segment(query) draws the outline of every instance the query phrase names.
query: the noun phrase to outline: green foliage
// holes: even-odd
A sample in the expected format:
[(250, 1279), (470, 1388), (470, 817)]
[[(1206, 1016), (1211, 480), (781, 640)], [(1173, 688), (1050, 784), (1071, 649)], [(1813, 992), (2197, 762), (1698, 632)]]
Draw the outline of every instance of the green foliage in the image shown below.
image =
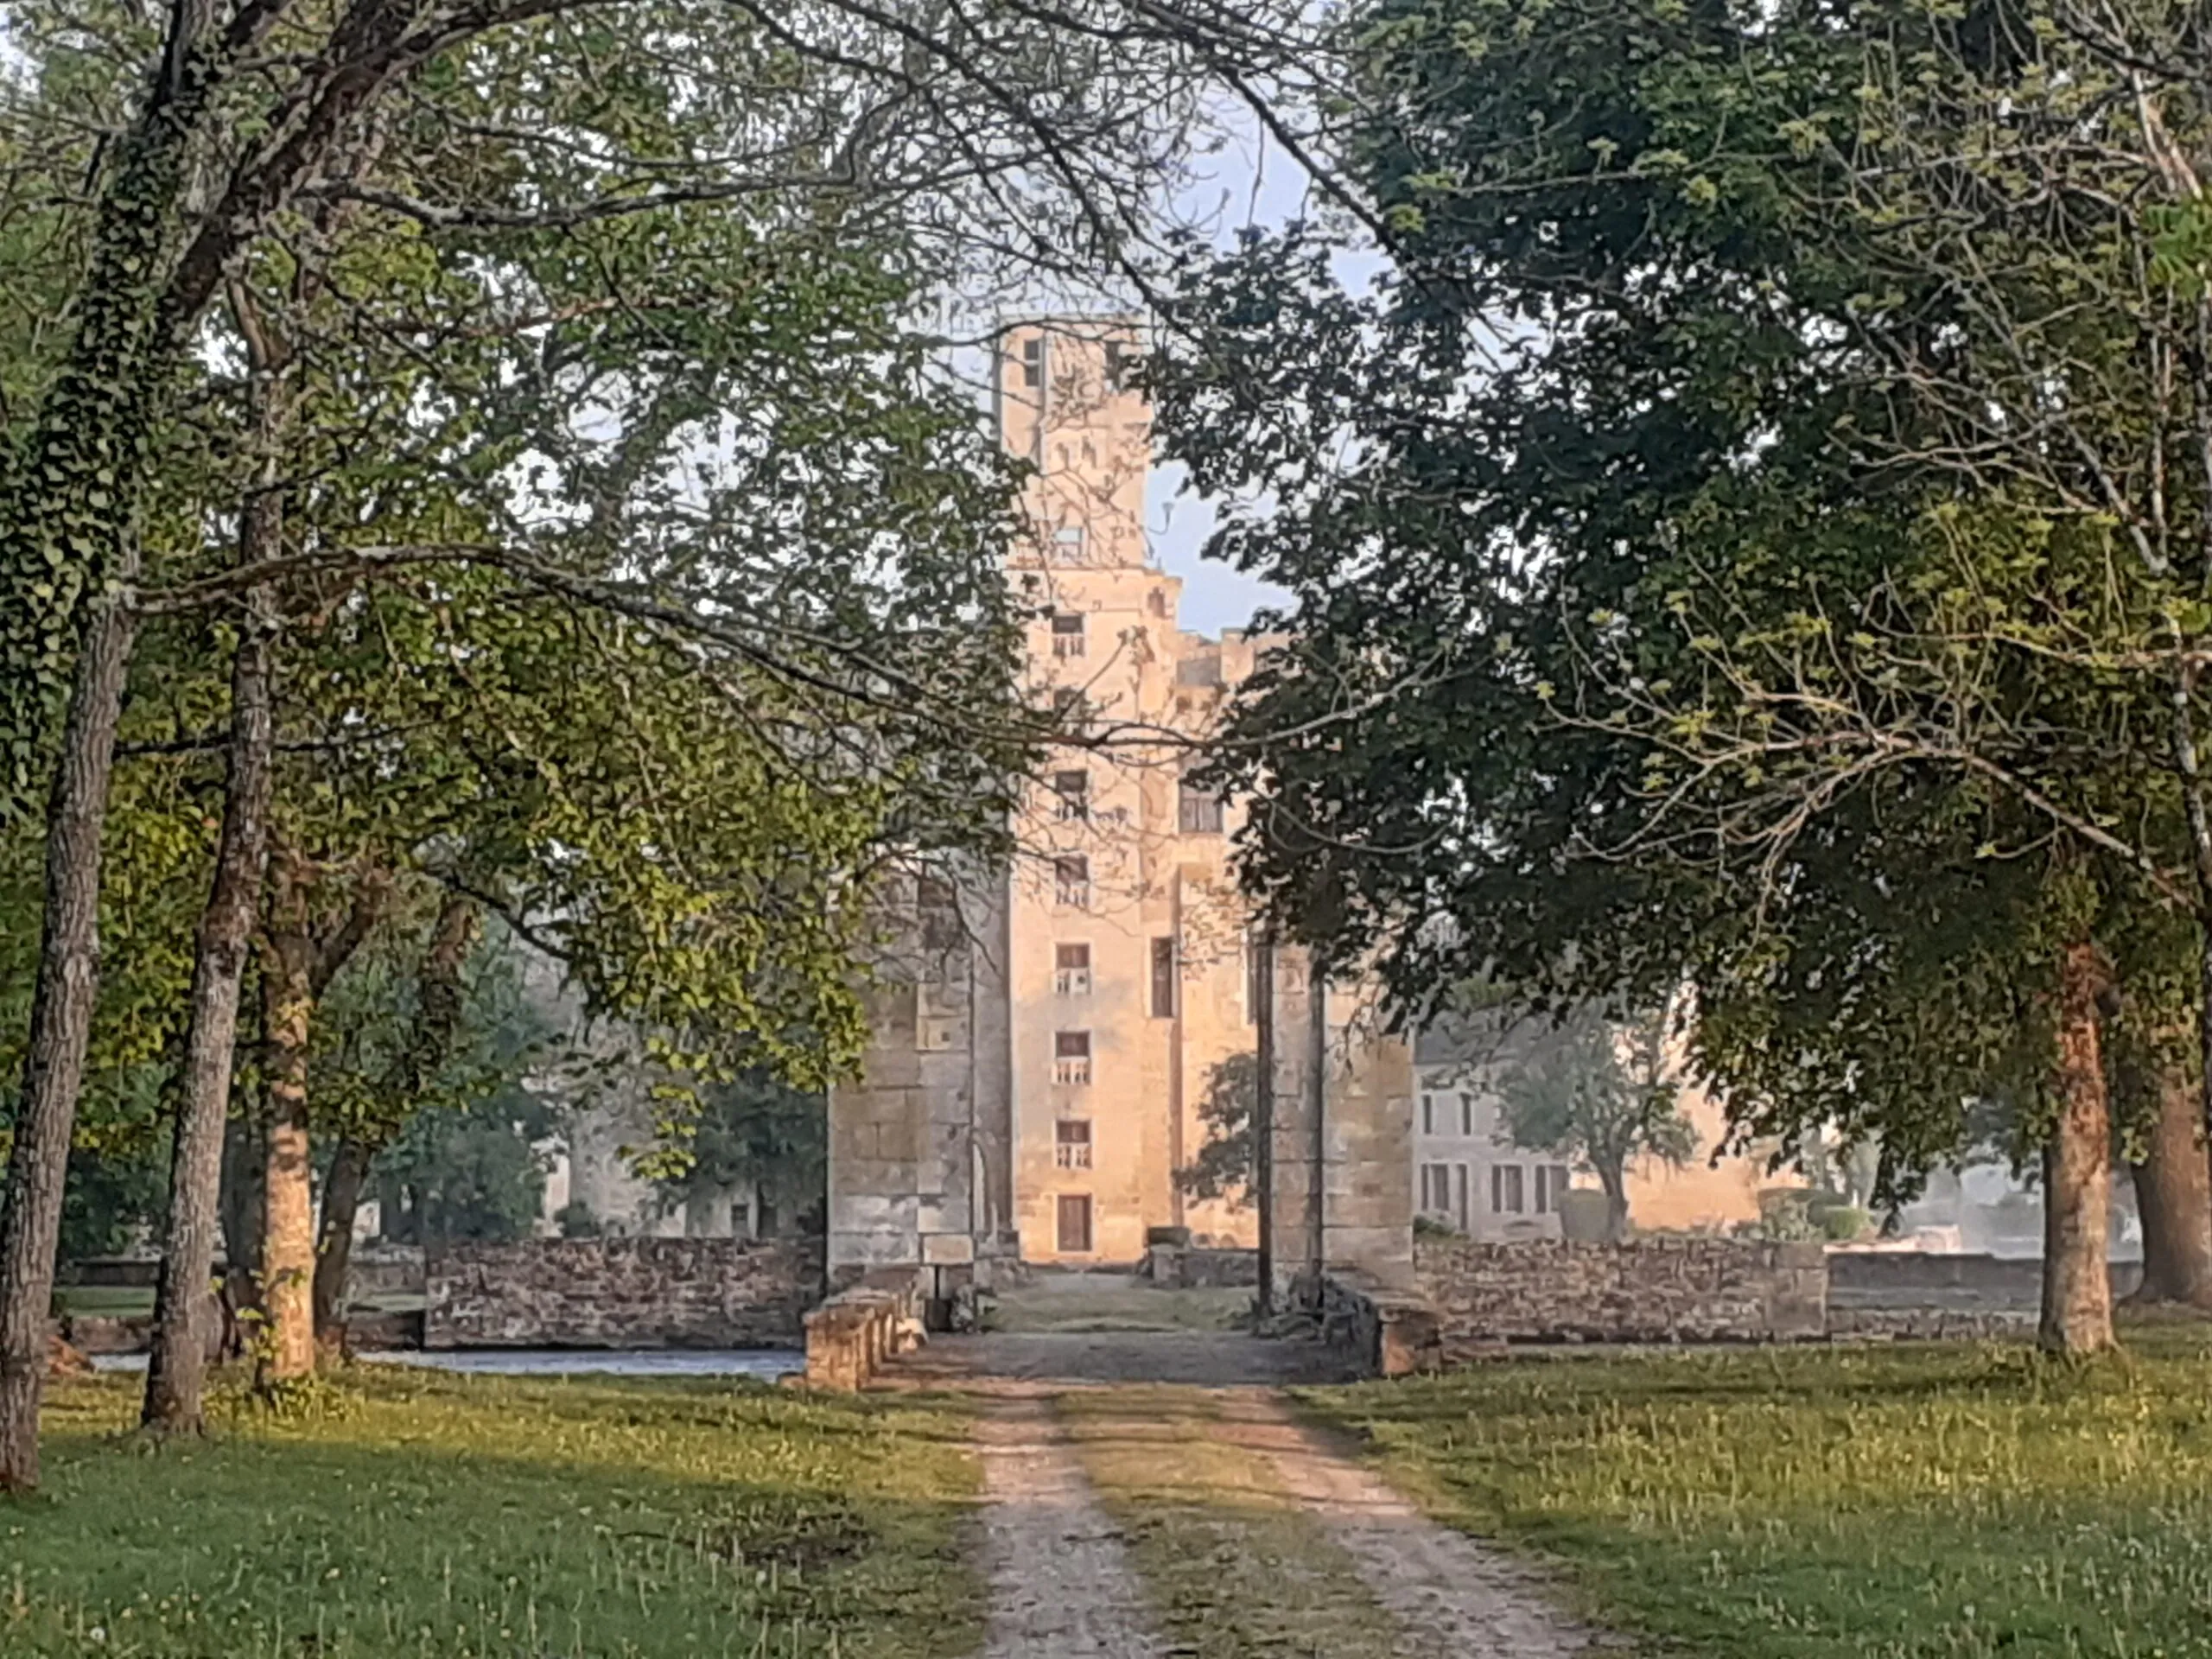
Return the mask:
[(703, 1088), (698, 1114), (679, 1125), (680, 1141), (651, 1149), (639, 1167), (658, 1182), (671, 1207), (735, 1189), (751, 1188), (783, 1224), (812, 1211), (817, 1220), (825, 1203), (828, 1157), (827, 1101), (822, 1095), (793, 1089), (769, 1074), (756, 1070)]
[(505, 1242), (530, 1236), (543, 1211), (547, 1166), (538, 1147), (551, 1133), (550, 1116), (536, 1097), (518, 1089), (509, 1089), (459, 1109), (420, 1114), (378, 1159), (372, 1173), (385, 1238), (416, 1244), (451, 1240)]
[(1626, 1171), (1634, 1160), (1648, 1157), (1680, 1166), (1698, 1151), (1695, 1128), (1680, 1105), (1678, 1087), (1666, 1058), (1669, 1017), (1664, 1010), (1618, 1024), (1594, 1007), (1573, 1014), (1524, 1063), (1508, 1071), (1500, 1087), (1501, 1127), (1514, 1144), (1574, 1160), (1598, 1174), (1607, 1193), (1618, 1202), (1624, 1198)]
[(2023, 1349), (1924, 1345), (1642, 1355), (1479, 1367), (1452, 1376), (1304, 1395), (1306, 1404), (1372, 1444), (1382, 1467), (1446, 1522), (1559, 1564), (1592, 1618), (1659, 1650), (1726, 1654), (1732, 1659), (1886, 1659), (1886, 1656), (1996, 1653), (2044, 1658), (2196, 1646), (2194, 1604), (2212, 1541), (2212, 1465), (2196, 1411), (2212, 1366), (2201, 1328), (2138, 1332), (2128, 1363), (2088, 1368), (2051, 1365)]
[(132, 1153), (103, 1153), (79, 1149), (71, 1154), (65, 1188), (58, 1260), (66, 1262), (118, 1253), (143, 1244), (156, 1236), (165, 1217), (168, 1192), (168, 1147), (159, 1142)]
[(1209, 1068), (1198, 1113), (1205, 1136), (1198, 1154), (1190, 1165), (1176, 1173), (1176, 1182), (1188, 1196), (1203, 1200), (1223, 1200), (1237, 1208), (1249, 1202), (1256, 1165), (1252, 1120), (1257, 1103), (1258, 1067), (1256, 1054), (1248, 1052), (1230, 1055)]
[[(2197, 384), (2155, 410), (2133, 348), (2172, 326), (2127, 273), (2141, 245), (2122, 211), (2152, 181), (2109, 50), (2011, 17), (1880, 3), (1774, 9), (1548, 0), (1382, 0), (1351, 21), (1366, 99), (1351, 104), (1343, 153), (1355, 186), (1395, 228), (1392, 267), (1371, 292), (1349, 292), (1332, 273), (1331, 226), (1303, 226), (1191, 263), (1160, 385), (1161, 431), (1200, 489), (1231, 503), (1213, 550), (1289, 589), (1283, 649), (1245, 686), (1219, 775), (1261, 796), (1242, 844), (1244, 876), (1284, 929), (1342, 959), (1374, 960), (1409, 1014), (1426, 1014), (1435, 986), (1494, 972), (1554, 1008), (1595, 997), (1647, 1007), (1696, 986), (1692, 1055), (1751, 1141), (1828, 1122), (1883, 1152), (1886, 1197), (1969, 1140), (1968, 1103), (1995, 1103), (2024, 1146), (2050, 1121), (2050, 968), (2061, 941), (2092, 931), (2148, 977), (2171, 982), (2198, 943), (2145, 921), (2158, 896), (2139, 867), (2186, 868), (2164, 668), (2206, 571), (2147, 561), (2099, 499), (2098, 466), (2134, 491), (2188, 474), (2161, 524), (2200, 524), (2212, 482), (2174, 448)], [(2083, 442), (2043, 442), (2046, 414), (2063, 404)], [(2075, 219), (2044, 183), (2087, 179)], [(2157, 8), (2125, 25), (2164, 48)], [(1984, 165), (2021, 144), (2037, 167)]]
[[(819, 1398), (747, 1383), (464, 1379), (361, 1367), (283, 1413), (242, 1406), (219, 1436), (183, 1455), (147, 1456), (120, 1432), (136, 1420), (134, 1390), (110, 1379), (59, 1389), (48, 1412), (48, 1505), (0, 1542), (0, 1576), (22, 1589), (4, 1614), (7, 1652), (28, 1659), (119, 1649), (155, 1656), (315, 1650), (369, 1659), (532, 1651), (650, 1659), (681, 1653), (763, 1652), (817, 1659), (934, 1659), (980, 1641), (981, 1592), (957, 1546), (976, 1487), (960, 1421), (944, 1408)], [(310, 1562), (314, 1593), (301, 1593), (300, 1561)]]

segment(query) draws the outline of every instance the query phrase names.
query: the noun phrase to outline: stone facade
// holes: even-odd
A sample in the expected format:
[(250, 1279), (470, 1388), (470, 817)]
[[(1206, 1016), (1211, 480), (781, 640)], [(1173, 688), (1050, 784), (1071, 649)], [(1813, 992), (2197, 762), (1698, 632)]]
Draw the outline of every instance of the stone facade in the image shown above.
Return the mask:
[(486, 1347), (736, 1348), (795, 1345), (801, 1340), (803, 1315), (822, 1297), (823, 1262), (820, 1241), (626, 1237), (442, 1246), (427, 1252), (423, 1344), (426, 1348)]
[(1273, 1266), (1278, 1300), (1309, 1299), (1324, 1274), (1354, 1271), (1401, 1293), (1413, 1287), (1413, 1055), (1409, 1044), (1383, 1033), (1370, 988), (1359, 982), (1316, 982), (1304, 950), (1283, 946), (1272, 952), (1274, 1050)]
[(1435, 1315), (1441, 1361), (1450, 1364), (1511, 1342), (1755, 1342), (1824, 1338), (1827, 1332), (1826, 1255), (1821, 1245), (1693, 1237), (1637, 1241), (1618, 1245), (1545, 1241), (1498, 1244), (1453, 1239), (1421, 1239), (1414, 1249), (1421, 1294)]
[[(1013, 558), (1008, 579), (1032, 614), (1027, 654), (1033, 693), (1117, 740), (1052, 752), (1025, 792), (1012, 827), (1023, 850), (1008, 868), (896, 896), (907, 941), (883, 967), (861, 1075), (830, 1096), (830, 1272), (838, 1285), (881, 1268), (918, 1263), (980, 1278), (1005, 1259), (1077, 1264), (1138, 1263), (1155, 1228), (1185, 1228), (1199, 1246), (1250, 1249), (1258, 1240), (1255, 1207), (1188, 1199), (1174, 1179), (1204, 1144), (1201, 1108), (1215, 1067), (1255, 1051), (1259, 1005), (1249, 915), (1229, 863), (1243, 809), (1188, 780), (1192, 755), (1269, 643), (1236, 632), (1207, 639), (1178, 626), (1180, 583), (1149, 563), (1144, 520), (1151, 411), (1122, 372), (1142, 350), (1137, 325), (1123, 318), (1058, 318), (1010, 327), (1001, 342), (994, 384), (1001, 440), (1035, 467), (1024, 505), (1033, 531)], [(1334, 1227), (1340, 1252), (1408, 1263), (1410, 1213), (1402, 1125), (1411, 1067), (1396, 1044), (1383, 1077), (1347, 1050), (1310, 1074), (1341, 1097), (1341, 1109), (1278, 1113), (1278, 1192), (1279, 1259), (1293, 1272), (1325, 1253), (1319, 1230)], [(1278, 1090), (1303, 1098), (1304, 992), (1287, 972), (1277, 982)], [(1344, 1156), (1324, 1198), (1307, 1175), (1317, 1145)], [(1323, 1035), (1336, 1042), (1358, 1034), (1339, 1018)], [(1378, 1140), (1361, 1122), (1375, 1111), (1389, 1118)], [(1385, 1142), (1396, 1169), (1375, 1165)]]

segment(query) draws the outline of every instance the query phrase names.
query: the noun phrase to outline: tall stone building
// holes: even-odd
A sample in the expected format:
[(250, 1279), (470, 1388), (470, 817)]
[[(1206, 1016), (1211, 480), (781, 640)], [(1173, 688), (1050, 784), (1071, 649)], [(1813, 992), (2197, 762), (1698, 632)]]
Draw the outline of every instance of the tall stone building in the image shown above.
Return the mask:
[[(1252, 1245), (1259, 1230), (1253, 1208), (1187, 1201), (1173, 1177), (1203, 1143), (1202, 1104), (1217, 1067), (1256, 1047), (1255, 958), (1227, 859), (1241, 812), (1193, 779), (1198, 747), (1263, 644), (1236, 632), (1208, 639), (1178, 626), (1180, 582), (1149, 563), (1143, 518), (1151, 454), (1148, 405), (1124, 375), (1140, 351), (1137, 325), (1125, 319), (1055, 319), (1008, 330), (996, 361), (993, 404), (1002, 442), (1036, 467), (1026, 505), (1033, 530), (1008, 575), (1033, 612), (1028, 655), (1035, 696), (1059, 702), (1098, 740), (1055, 753), (1023, 804), (1015, 863), (961, 885), (910, 892), (909, 945), (876, 995), (874, 1039), (857, 1082), (832, 1091), (830, 1260), (842, 1271), (919, 1262), (952, 1266), (1013, 1255), (1031, 1262), (1129, 1262), (1143, 1255), (1148, 1228), (1182, 1225), (1204, 1241)], [(1333, 1130), (1351, 1162), (1332, 1174), (1340, 1238), (1371, 1211), (1364, 1238), (1387, 1255), (1410, 1225), (1410, 1060), (1402, 1046), (1363, 1036), (1344, 998), (1323, 1032), (1311, 1020), (1294, 957), (1278, 980), (1279, 1251), (1292, 1267), (1301, 1238), (1320, 1251), (1327, 1232), (1303, 1166), (1326, 1155), (1327, 1077), (1357, 1117)], [(1310, 1094), (1319, 1111), (1309, 1120), (1294, 1104)]]

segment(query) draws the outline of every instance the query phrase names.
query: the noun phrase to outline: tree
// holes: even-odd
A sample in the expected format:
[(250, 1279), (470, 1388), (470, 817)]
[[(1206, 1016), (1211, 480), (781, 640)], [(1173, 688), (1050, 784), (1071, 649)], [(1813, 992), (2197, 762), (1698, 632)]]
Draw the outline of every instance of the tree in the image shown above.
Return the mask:
[[(457, 247), (502, 232), (541, 238), (608, 277), (582, 310), (555, 310), (545, 327), (606, 314), (649, 320), (621, 279), (657, 257), (659, 227), (747, 201), (785, 226), (846, 213), (830, 239), (920, 252), (906, 268), (965, 284), (1127, 259), (1149, 200), (1174, 173), (1207, 84), (1295, 61), (1300, 14), (1170, 16), (1155, 8), (952, 21), (831, 1), (796, 8), (453, 4), (243, 0), (173, 9), (157, 35), (127, 10), (101, 20), (121, 51), (97, 55), (113, 122), (68, 120), (29, 99), (29, 127), (58, 133), (55, 201), (79, 202), (89, 259), (60, 315), (70, 323), (34, 385), (0, 508), (0, 820), (23, 811), (48, 770), (48, 716), (74, 671), (76, 690), (52, 794), (43, 967), (0, 1243), (0, 1484), (35, 1484), (35, 1426), (54, 1229), (92, 1015), (99, 826), (137, 620), (266, 591), (266, 561), (224, 575), (136, 596), (137, 531), (162, 493), (188, 384), (210, 365), (207, 312), (226, 283), (276, 248), (296, 251), (329, 224), (328, 208), (361, 208), (399, 232), (446, 235)], [(359, 518), (339, 537), (300, 537), (283, 575), (454, 563), (528, 569), (533, 590), (718, 642), (799, 699), (827, 690), (802, 646), (835, 640), (839, 690), (943, 721), (947, 709), (869, 654), (875, 639), (820, 633), (821, 611), (721, 610), (712, 595), (543, 558), (561, 539), (538, 523), (532, 557), (517, 557), (510, 514), (493, 518), (509, 542), (363, 546)], [(238, 895), (253, 879), (252, 743), (232, 753), (239, 796), (207, 935), (178, 1182), (156, 1421), (191, 1426), (197, 1382), (181, 1376), (211, 1230), (215, 1076), (235, 1001)], [(959, 594), (918, 585), (887, 619), (896, 629), (961, 607)], [(684, 92), (647, 122), (607, 89), (667, 86), (679, 64)], [(252, 647), (236, 662), (236, 732), (257, 731)], [(435, 362), (467, 340), (442, 324), (391, 341)], [(952, 798), (965, 779), (894, 766), (904, 789)], [(34, 11), (18, 38), (50, 46), (73, 28)], [(772, 1022), (757, 1033), (786, 1056), (807, 1046)], [(470, 481), (492, 494), (515, 481), (493, 470)], [(960, 635), (994, 647), (990, 627)], [(794, 531), (772, 514), (758, 531)]]
[(677, 1124), (675, 1140), (650, 1147), (639, 1162), (640, 1170), (655, 1179), (671, 1208), (728, 1202), (734, 1191), (747, 1192), (764, 1233), (821, 1211), (825, 1202), (828, 1149), (827, 1102), (822, 1094), (793, 1088), (768, 1071), (752, 1070), (701, 1088), (698, 1112)]
[[(1349, 116), (1343, 150), (1397, 262), (1375, 296), (1347, 296), (1327, 272), (1329, 238), (1303, 229), (1196, 271), (1179, 314), (1192, 338), (1163, 369), (1162, 424), (1202, 487), (1256, 505), (1227, 522), (1217, 548), (1294, 590), (1296, 644), (1253, 683), (1223, 772), (1260, 790), (1246, 869), (1285, 928), (1350, 957), (1373, 951), (1413, 1012), (1433, 986), (1495, 967), (1567, 1004), (1589, 995), (1643, 1003), (1696, 986), (1699, 1059), (1748, 1117), (1860, 1118), (1902, 1180), (1961, 1138), (1964, 1101), (2031, 1077), (2022, 1121), (2048, 1138), (2054, 1229), (2045, 1342), (2074, 1352), (2109, 1345), (2100, 1227), (2109, 1140), (2101, 1047), (2105, 918), (2190, 897), (2166, 855), (2188, 848), (2188, 787), (2142, 638), (2173, 594), (2164, 577), (2115, 583), (2106, 528), (2044, 487), (2065, 444), (1974, 471), (2003, 435), (1967, 429), (1999, 391), (2022, 445), (2050, 431), (2031, 395), (2071, 365), (2020, 367), (1994, 318), (2030, 291), (2092, 373), (2115, 366), (2073, 322), (2049, 248), (2080, 250), (2072, 222), (2034, 245), (2033, 207), (2066, 200), (2031, 168), (1991, 242), (1976, 244), (1966, 155), (2009, 154), (2002, 112), (2024, 108), (2040, 166), (2083, 130), (2051, 110), (2082, 82), (2031, 85), (2002, 8), (1973, 9), (1963, 24), (1907, 7), (1499, 6), (1408, 0), (1361, 16), (1369, 101)], [(1926, 885), (1981, 893), (2009, 996), (1990, 995), (1955, 1033), (1910, 1023), (1967, 1091), (1859, 1090), (1853, 1058), (1888, 1077), (1890, 1054), (1814, 1046), (1821, 1063), (1762, 1094), (1796, 1052), (1704, 1039), (1732, 1003), (1783, 1020), (1810, 988), (1860, 987), (1888, 961), (1923, 967), (1902, 995), (1953, 973), (1930, 944), (1956, 935), (1915, 902)], [(1931, 205), (1943, 256), (1890, 250), (1939, 175), (1959, 192)], [(2180, 432), (2168, 407), (2113, 430)], [(2132, 317), (2101, 338), (2140, 339)]]
[(1513, 1144), (1575, 1160), (1596, 1174), (1609, 1205), (1609, 1237), (1624, 1239), (1630, 1220), (1626, 1181), (1630, 1165), (1644, 1157), (1681, 1166), (1699, 1150), (1694, 1128), (1682, 1109), (1665, 1050), (1669, 1022), (1664, 1010), (1618, 1024), (1594, 1007), (1571, 1014), (1528, 1062), (1507, 1073), (1501, 1091), (1503, 1126)]
[(1177, 1183), (1188, 1196), (1203, 1200), (1220, 1200), (1239, 1208), (1246, 1202), (1255, 1179), (1255, 1157), (1252, 1124), (1257, 1100), (1258, 1070), (1256, 1055), (1249, 1052), (1230, 1055), (1210, 1066), (1198, 1111), (1205, 1138), (1192, 1164), (1176, 1173)]

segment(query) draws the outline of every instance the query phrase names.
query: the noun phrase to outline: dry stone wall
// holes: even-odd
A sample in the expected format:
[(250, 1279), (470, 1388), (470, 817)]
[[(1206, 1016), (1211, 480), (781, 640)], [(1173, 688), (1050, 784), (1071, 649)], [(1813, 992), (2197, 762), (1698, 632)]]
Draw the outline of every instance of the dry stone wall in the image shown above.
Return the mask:
[(821, 1241), (628, 1236), (581, 1240), (535, 1240), (507, 1244), (454, 1244), (431, 1249), (427, 1256), (423, 1346), (432, 1349), (469, 1347), (746, 1348), (795, 1345), (802, 1340), (804, 1315), (822, 1298), (823, 1258)]
[(1435, 1316), (1439, 1357), (1446, 1365), (1509, 1342), (1713, 1342), (1819, 1339), (1827, 1334), (1827, 1265), (1820, 1244), (1700, 1238), (1666, 1238), (1615, 1244), (1535, 1241), (1501, 1243), (1424, 1237), (1416, 1243), (1415, 1264), (1421, 1293)]

